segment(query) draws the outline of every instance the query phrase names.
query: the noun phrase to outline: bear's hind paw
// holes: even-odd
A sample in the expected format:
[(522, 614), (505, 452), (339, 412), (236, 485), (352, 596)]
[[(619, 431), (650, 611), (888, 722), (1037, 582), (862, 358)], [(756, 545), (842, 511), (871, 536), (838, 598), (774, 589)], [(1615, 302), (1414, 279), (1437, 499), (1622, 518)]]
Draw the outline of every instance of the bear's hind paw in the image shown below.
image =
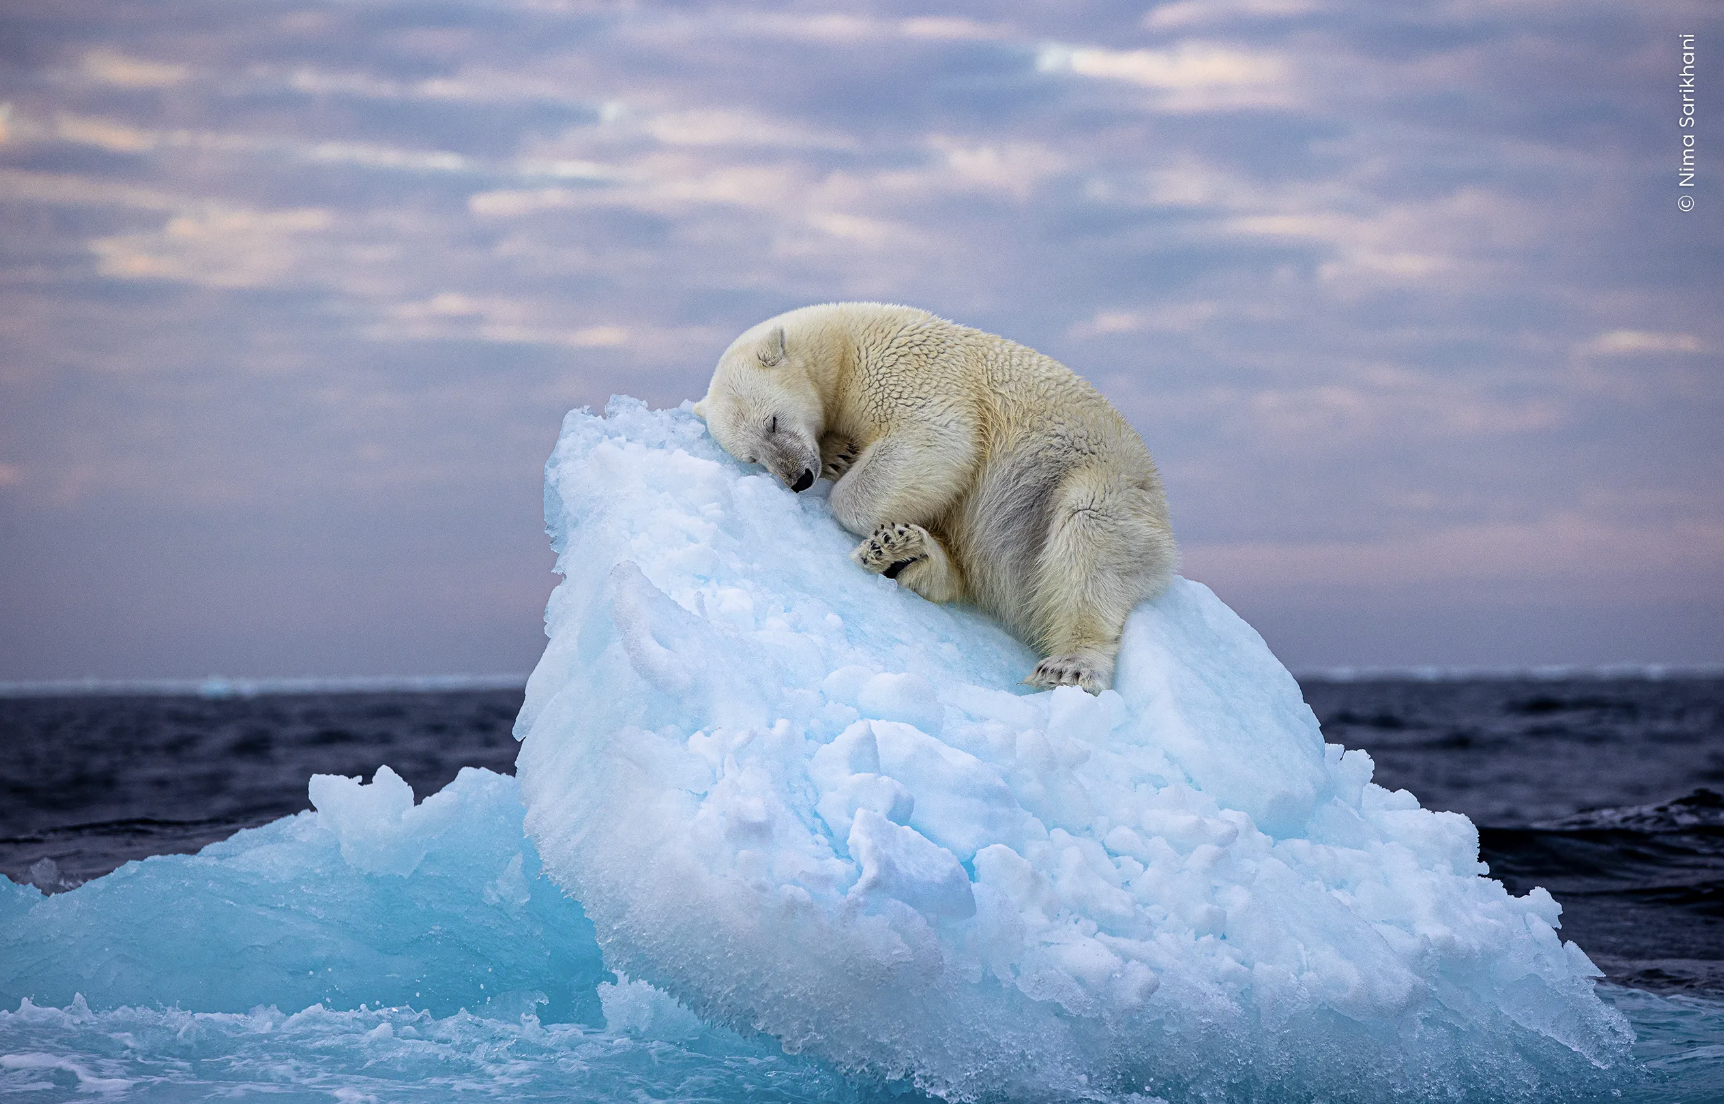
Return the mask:
[(928, 544), (933, 538), (919, 525), (898, 523), (879, 526), (872, 535), (853, 550), (852, 559), (868, 571), (894, 580), (905, 568), (928, 557)]
[(1046, 657), (1041, 660), (1024, 683), (1039, 690), (1052, 689), (1059, 686), (1076, 686), (1092, 694), (1098, 694), (1108, 687), (1107, 671), (1091, 656), (1079, 653)]

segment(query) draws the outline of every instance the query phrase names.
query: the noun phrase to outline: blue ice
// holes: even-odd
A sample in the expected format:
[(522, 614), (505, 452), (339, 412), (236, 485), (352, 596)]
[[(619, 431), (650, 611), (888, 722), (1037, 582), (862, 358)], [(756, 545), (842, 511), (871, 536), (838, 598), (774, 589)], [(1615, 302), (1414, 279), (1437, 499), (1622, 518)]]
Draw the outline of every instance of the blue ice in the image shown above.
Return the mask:
[(1079, 1099), (1096, 1093), (1261, 1094), (1269, 1085), (1312, 1095), (1461, 1094), (1589, 1077), (1624, 1060), (1632, 1033), (1595, 994), (1593, 963), (1557, 934), (1561, 907), (1541, 890), (1517, 899), (1484, 875), (1473, 824), (1375, 785), (1368, 755), (1325, 743), (1297, 685), (1256, 633), (1203, 586), (1184, 580), (1134, 613), (1126, 629), (1115, 690), (1094, 697), (1071, 687), (1033, 695), (1019, 684), (1036, 657), (977, 612), (936, 606), (845, 559), (855, 539), (836, 526), (819, 492), (791, 495), (764, 473), (723, 456), (692, 415), (615, 399), (604, 418), (573, 412), (547, 468), (547, 517), (565, 578), (547, 608), (548, 643), (517, 725), (525, 823), (551, 877), (584, 903), (608, 962), (674, 996), (711, 1022), (762, 1032), (844, 1069), (908, 1083), (947, 1098)]
[(244, 1012), (262, 1004), (297, 1011), (316, 1004), (339, 1009), (409, 1005), (442, 1016), (463, 1009), (515, 1018), (526, 1011), (556, 1022), (603, 1023), (595, 986), (608, 977), (582, 909), (539, 875), (539, 859), (523, 833), (516, 779), (469, 767), (442, 791), (415, 805), (409, 785), (383, 766), (369, 785), (337, 776), (314, 776), (309, 787), (315, 809), (240, 833), (193, 856), (163, 856), (127, 865), (74, 891), (45, 897), (32, 887), (0, 881), (0, 994), (11, 1006), (26, 995), (38, 1004), (65, 1006), (79, 993), (95, 1008), (162, 1003), (199, 1011)]
[(528, 686), (517, 780), (473, 769), (422, 802), (387, 768), (371, 781), (315, 776), (310, 810), (188, 855), (146, 859), (63, 895), (0, 883), (0, 1001), (0, 1093), (188, 1095), (256, 1092), (342, 1099), (856, 1099), (889, 1082), (953, 1099), (1553, 1099), (1614, 1092), (1632, 1080), (1627, 1022), (1595, 993), (1596, 969), (1559, 931), (1561, 907), (1540, 890), (1517, 899), (1483, 874), (1472, 824), (1375, 785), (1368, 756), (1325, 743), (1296, 685), (1254, 632), (1201, 585), (1183, 580), (1129, 622), (1115, 691), (1030, 693), (1019, 684), (1035, 657), (982, 615), (933, 605), (853, 566), (819, 489), (797, 496), (717, 450), (693, 415), (616, 399), (604, 417), (573, 412), (547, 469), (547, 516), (565, 578), (547, 608), (548, 647)]
[(826, 1066), (703, 1025), (686, 1009), (650, 986), (607, 971), (582, 908), (541, 875), (536, 851), (524, 835), (516, 779), (473, 768), (417, 805), (408, 784), (384, 766), (370, 784), (337, 776), (312, 777), (313, 810), (238, 834), (197, 854), (154, 857), (53, 897), (0, 878), (0, 1002), (13, 1011), (0, 1011), (0, 1099), (126, 1099), (417, 1100), (471, 1097), (633, 1102), (644, 1096), (769, 1101), (852, 1101), (859, 1090)]

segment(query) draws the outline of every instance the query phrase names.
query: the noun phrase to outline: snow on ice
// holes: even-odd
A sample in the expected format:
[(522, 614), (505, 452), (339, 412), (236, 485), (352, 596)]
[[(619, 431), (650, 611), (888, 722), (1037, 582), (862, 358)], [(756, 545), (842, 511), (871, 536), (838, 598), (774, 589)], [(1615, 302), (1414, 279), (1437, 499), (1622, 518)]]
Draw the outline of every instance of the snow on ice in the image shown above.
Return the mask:
[(1018, 684), (1035, 657), (980, 613), (934, 605), (845, 559), (855, 540), (833, 522), (819, 488), (799, 496), (721, 453), (692, 415), (616, 399), (604, 417), (572, 412), (547, 470), (547, 518), (565, 578), (547, 608), (548, 643), (517, 725), (526, 827), (553, 878), (584, 903), (608, 963), (673, 995), (710, 1021), (765, 1034), (852, 1071), (913, 1084), (950, 1099), (1286, 1091), (1342, 1098), (1532, 1094), (1623, 1060), (1631, 1033), (1593, 993), (1594, 966), (1557, 932), (1561, 907), (1541, 890), (1517, 899), (1485, 876), (1472, 823), (1373, 784), (1369, 756), (1325, 743), (1297, 685), (1256, 633), (1203, 586), (1182, 579), (1128, 622), (1115, 689), (1094, 697), (1072, 687), (1034, 695)]

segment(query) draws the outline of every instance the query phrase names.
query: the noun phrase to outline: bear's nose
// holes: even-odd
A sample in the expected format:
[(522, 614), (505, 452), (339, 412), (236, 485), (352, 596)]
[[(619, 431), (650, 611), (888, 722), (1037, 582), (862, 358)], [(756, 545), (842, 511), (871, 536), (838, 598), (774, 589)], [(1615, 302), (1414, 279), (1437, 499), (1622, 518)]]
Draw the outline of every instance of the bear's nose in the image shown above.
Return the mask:
[(805, 469), (796, 481), (791, 487), (794, 492), (799, 493), (807, 489), (812, 486), (815, 480), (815, 476), (813, 470)]

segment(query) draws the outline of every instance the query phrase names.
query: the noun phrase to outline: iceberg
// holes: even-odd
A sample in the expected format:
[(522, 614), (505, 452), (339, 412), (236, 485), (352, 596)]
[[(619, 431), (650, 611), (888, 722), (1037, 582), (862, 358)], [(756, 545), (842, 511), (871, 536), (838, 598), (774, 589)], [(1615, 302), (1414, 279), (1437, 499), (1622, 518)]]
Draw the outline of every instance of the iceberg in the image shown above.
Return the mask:
[(1598, 972), (1578, 947), (1559, 938), (1560, 906), (1540, 889), (1518, 899), (1486, 875), (1472, 823), (1373, 784), (1370, 757), (1326, 742), (1296, 683), (1250, 627), (1200, 584), (1183, 580), (1134, 612), (1126, 628), (1115, 690), (1030, 693), (1018, 681), (1036, 657), (981, 613), (936, 605), (852, 565), (819, 486), (799, 496), (722, 453), (693, 414), (614, 398), (604, 416), (571, 412), (546, 470), (546, 515), (563, 579), (546, 608), (548, 640), (516, 727), (525, 830), (549, 877), (582, 904), (608, 966), (673, 997), (709, 1023), (768, 1036), (869, 1081), (906, 1082), (948, 1100), (1121, 1098), (1145, 1094), (1180, 1099), (1545, 1099), (1602, 1089), (1624, 1067), (1633, 1033), (1593, 992)]
[(342, 776), (313, 775), (309, 794), (316, 809), (236, 834), (193, 855), (158, 856), (123, 866), (70, 892), (50, 896), (0, 878), (0, 1001), (62, 1007), (79, 1000), (96, 1009), (169, 1005), (196, 1012), (245, 1013), (262, 1006), (299, 1010), (410, 1007), (445, 1017), (463, 1010), (512, 1020), (531, 1012), (548, 1022), (603, 1024), (599, 985), (610, 979), (582, 909), (539, 875), (539, 858), (524, 834), (516, 779), (473, 767), (416, 806), (410, 786), (385, 765), (368, 785)]
[(309, 783), (314, 809), (242, 832), (191, 855), (154, 856), (52, 897), (0, 877), (0, 1099), (191, 1099), (252, 1098), (421, 1101), (460, 1099), (636, 1101), (648, 1097), (854, 1104), (858, 1090), (829, 1067), (707, 1026), (662, 992), (606, 969), (582, 909), (541, 875), (514, 778), (472, 768), (416, 805), (409, 784), (385, 766), (370, 781), (319, 774)]

